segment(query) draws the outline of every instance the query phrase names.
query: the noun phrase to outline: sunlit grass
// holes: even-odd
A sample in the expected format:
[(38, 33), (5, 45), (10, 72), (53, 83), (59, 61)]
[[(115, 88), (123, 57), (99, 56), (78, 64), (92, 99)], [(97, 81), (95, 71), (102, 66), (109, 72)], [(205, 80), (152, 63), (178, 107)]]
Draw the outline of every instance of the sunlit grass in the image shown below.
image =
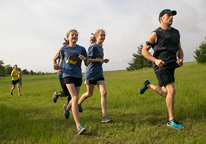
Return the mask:
[[(175, 76), (175, 86), (176, 90), (175, 103), (175, 116), (178, 121), (184, 124), (185, 129), (177, 131), (166, 126), (168, 115), (166, 108), (165, 99), (160, 96), (151, 90), (147, 90), (144, 95), (139, 95), (139, 90), (142, 86), (145, 79), (149, 79), (152, 83), (157, 85), (158, 82), (152, 69), (145, 69), (131, 72), (123, 71), (105, 72), (104, 74), (108, 93), (107, 100), (107, 115), (111, 116), (115, 121), (111, 123), (101, 123), (101, 97), (97, 88), (95, 88), (93, 97), (87, 99), (82, 105), (84, 111), (80, 115), (80, 120), (88, 130), (85, 135), (78, 136), (72, 115), (67, 121), (64, 117), (62, 105), (67, 102), (67, 98), (61, 98), (54, 104), (52, 100), (53, 91), (61, 89), (59, 82), (56, 75), (30, 76), (24, 75), (23, 80), (23, 86), (21, 90), (22, 97), (18, 98), (16, 88), (13, 96), (10, 95), (11, 81), (11, 77), (1, 77), (0, 88), (0, 143), (58, 143), (205, 143), (205, 133), (206, 125), (205, 121), (206, 113), (206, 95), (205, 91), (206, 87), (205, 83), (206, 75), (206, 65), (198, 65), (194, 62), (185, 63), (183, 67), (176, 69)], [(80, 91), (80, 97), (86, 90), (86, 86), (83, 84)]]

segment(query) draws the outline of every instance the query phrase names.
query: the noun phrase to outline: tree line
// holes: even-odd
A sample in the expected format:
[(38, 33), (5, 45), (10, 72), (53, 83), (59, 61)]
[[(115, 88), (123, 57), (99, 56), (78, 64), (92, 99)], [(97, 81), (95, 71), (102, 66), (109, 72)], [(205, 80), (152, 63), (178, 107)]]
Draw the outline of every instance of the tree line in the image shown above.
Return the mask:
[[(144, 57), (141, 53), (142, 51), (143, 46), (142, 44), (138, 47), (137, 48), (137, 53), (133, 53), (132, 55), (132, 59), (129, 63), (128, 61), (129, 66), (126, 68), (128, 71), (139, 70), (137, 69), (147, 68), (151, 68), (152, 66), (152, 62), (151, 62)], [(201, 63), (206, 63), (206, 36), (204, 41), (203, 39), (203, 42), (198, 46), (200, 47), (195, 49), (197, 50), (194, 51), (194, 57), (196, 61), (198, 64)]]
[[(10, 64), (4, 65), (4, 64), (3, 60), (0, 60), (0, 75), (3, 76), (10, 74), (11, 74), (12, 70), (12, 66)], [(45, 75), (50, 74), (52, 73), (44, 72), (40, 72), (42, 71), (36, 72), (35, 72), (32, 70), (28, 71), (27, 69), (20, 70), (22, 69), (20, 68), (17, 69), (23, 73), (21, 74), (32, 75)]]
[[(132, 55), (132, 59), (129, 63), (128, 61), (129, 66), (126, 68), (128, 71), (139, 70), (137, 69), (147, 68), (151, 68), (152, 66), (152, 62), (151, 62), (144, 57), (141, 53), (142, 51), (143, 46), (142, 44), (138, 47), (137, 48), (137, 53), (133, 53)], [(206, 36), (205, 39), (199, 46), (199, 48), (195, 48), (197, 49), (194, 51), (194, 57), (199, 65), (199, 63), (206, 63)], [(4, 64), (3, 60), (0, 60), (0, 75), (3, 75), (10, 74), (12, 70), (12, 66), (9, 64), (8, 64), (4, 66)], [(39, 75), (52, 74), (47, 72), (46, 73), (44, 72), (38, 71), (40, 72), (35, 72), (32, 70), (28, 71), (27, 69), (23, 69), (22, 72), (22, 74), (37, 75)], [(21, 68), (18, 68), (19, 71), (21, 71)]]

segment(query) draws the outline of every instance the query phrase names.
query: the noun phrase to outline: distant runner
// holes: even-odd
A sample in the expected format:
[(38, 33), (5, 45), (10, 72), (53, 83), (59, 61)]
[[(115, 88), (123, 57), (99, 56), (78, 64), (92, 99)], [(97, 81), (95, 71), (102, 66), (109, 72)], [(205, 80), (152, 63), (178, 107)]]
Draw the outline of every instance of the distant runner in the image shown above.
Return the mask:
[(20, 81), (20, 85), (22, 88), (22, 74), (20, 70), (18, 73), (19, 83)]
[(18, 97), (20, 97), (21, 96), (20, 91), (20, 84), (18, 76), (19, 70), (17, 69), (17, 65), (14, 65), (12, 69), (13, 69), (11, 73), (12, 81), (11, 95), (13, 95), (13, 90), (15, 89), (15, 85), (17, 85)]

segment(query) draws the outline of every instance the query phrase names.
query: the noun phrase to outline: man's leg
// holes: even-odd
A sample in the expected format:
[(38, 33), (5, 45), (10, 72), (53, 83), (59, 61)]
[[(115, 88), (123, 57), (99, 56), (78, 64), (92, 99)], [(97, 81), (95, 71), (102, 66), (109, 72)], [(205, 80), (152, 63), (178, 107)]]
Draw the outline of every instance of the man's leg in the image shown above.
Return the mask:
[(159, 94), (160, 95), (164, 97), (165, 99), (167, 95), (167, 89), (164, 87), (160, 87), (152, 84), (148, 84), (147, 87), (153, 90)]
[(166, 102), (167, 107), (169, 116), (169, 120), (173, 120), (174, 118), (174, 105), (175, 91), (174, 83), (169, 83), (171, 84), (167, 84), (166, 87), (167, 91)]
[(171, 84), (167, 84), (166, 87), (167, 91), (168, 91), (166, 99), (166, 103), (168, 111), (169, 116), (169, 120), (167, 124), (167, 126), (171, 127), (178, 130), (184, 128), (184, 126), (176, 121), (174, 118), (174, 106), (175, 90), (174, 83), (169, 83)]

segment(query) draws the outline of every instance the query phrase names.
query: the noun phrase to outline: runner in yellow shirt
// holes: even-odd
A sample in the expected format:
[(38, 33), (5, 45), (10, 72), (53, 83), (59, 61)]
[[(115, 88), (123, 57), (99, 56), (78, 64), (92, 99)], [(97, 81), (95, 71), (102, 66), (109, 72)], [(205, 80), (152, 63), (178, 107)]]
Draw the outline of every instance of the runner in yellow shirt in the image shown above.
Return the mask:
[(20, 84), (18, 76), (19, 70), (17, 69), (17, 65), (15, 64), (12, 69), (13, 69), (11, 73), (12, 81), (11, 95), (13, 95), (13, 91), (15, 88), (16, 83), (17, 85), (18, 97), (20, 97), (21, 96), (20, 91)]

